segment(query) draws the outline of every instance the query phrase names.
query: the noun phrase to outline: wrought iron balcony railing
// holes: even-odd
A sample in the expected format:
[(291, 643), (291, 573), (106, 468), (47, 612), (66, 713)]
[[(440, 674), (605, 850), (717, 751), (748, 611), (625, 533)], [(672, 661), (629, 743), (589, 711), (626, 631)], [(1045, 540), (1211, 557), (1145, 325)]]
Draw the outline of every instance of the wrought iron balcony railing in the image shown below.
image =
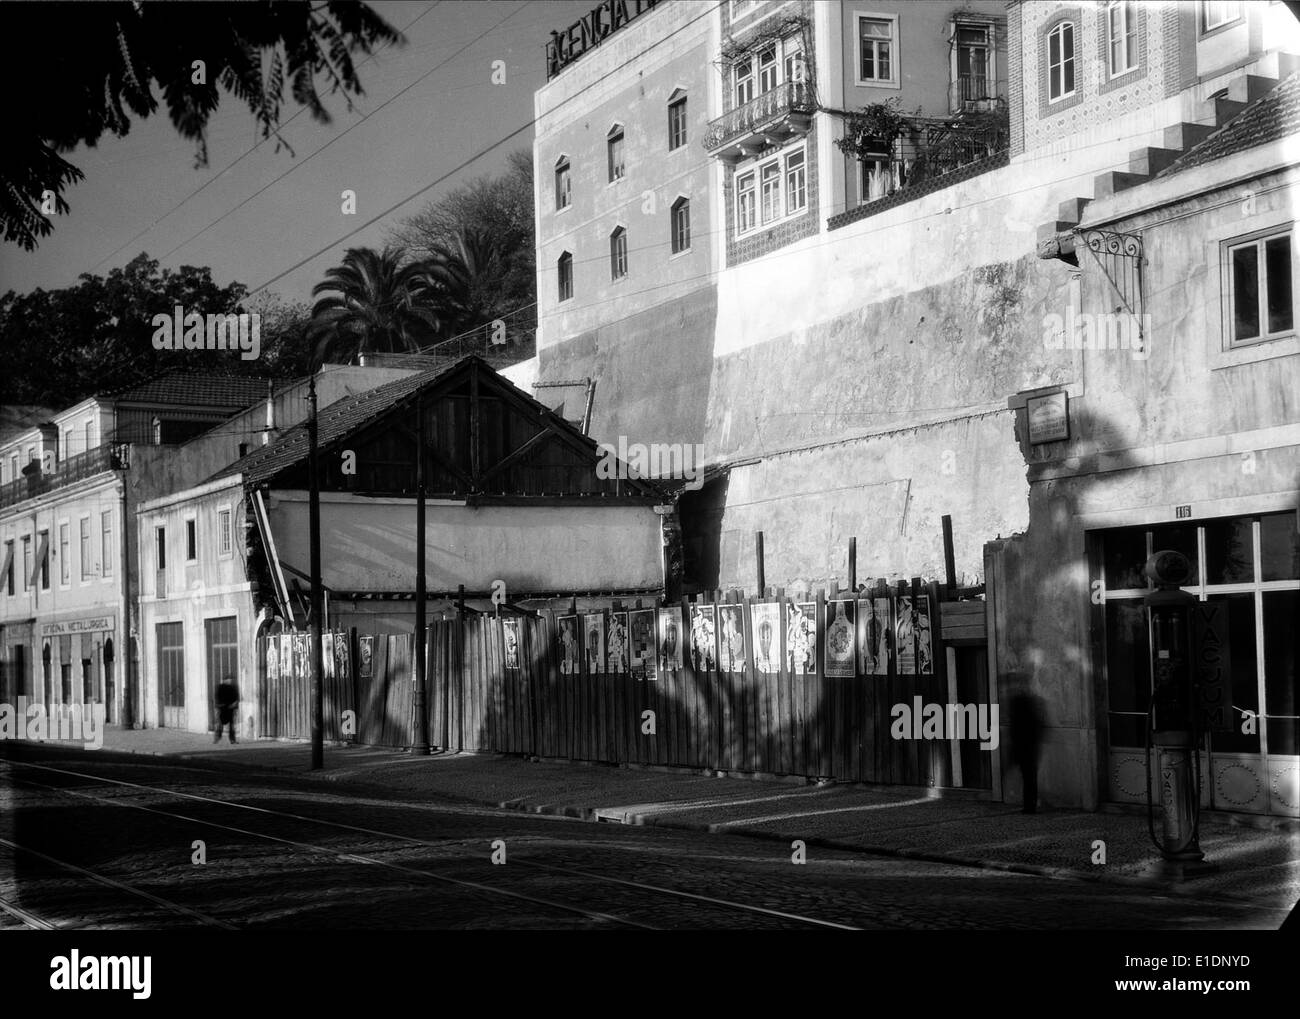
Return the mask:
[(704, 136), (703, 147), (717, 158), (730, 159), (741, 158), (807, 130), (817, 106), (812, 83), (807, 81), (787, 81), (712, 121)]
[(0, 487), (0, 507), (10, 506), (107, 471), (129, 469), (129, 445), (117, 443), (103, 445), (69, 458), (58, 464), (54, 471), (49, 473), (34, 472), (23, 478)]
[(976, 111), (992, 111), (1006, 104), (1007, 85), (1005, 80), (999, 80), (984, 74), (959, 74), (955, 80), (950, 83), (949, 94), (949, 110), (953, 113)]

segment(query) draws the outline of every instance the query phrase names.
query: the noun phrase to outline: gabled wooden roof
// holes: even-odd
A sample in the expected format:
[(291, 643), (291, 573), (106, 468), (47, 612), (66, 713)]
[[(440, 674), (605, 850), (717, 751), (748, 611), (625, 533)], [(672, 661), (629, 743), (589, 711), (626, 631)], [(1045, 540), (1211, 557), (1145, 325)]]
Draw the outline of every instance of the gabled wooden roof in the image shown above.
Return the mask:
[[(351, 491), (366, 495), (411, 495), (414, 491), (414, 461), (418, 438), (417, 407), (424, 409), (426, 445), (425, 480), (427, 496), (489, 501), (497, 497), (525, 498), (570, 497), (652, 503), (669, 500), (671, 487), (648, 479), (601, 479), (595, 470), (601, 454), (596, 442), (499, 374), (481, 357), (472, 354), (456, 362), (391, 382), (318, 409), (318, 430), (322, 491)], [(305, 422), (229, 466), (214, 477), (242, 474), (247, 486), (307, 487), (308, 434)], [(344, 451), (352, 451), (355, 469), (351, 474), (344, 469)]]

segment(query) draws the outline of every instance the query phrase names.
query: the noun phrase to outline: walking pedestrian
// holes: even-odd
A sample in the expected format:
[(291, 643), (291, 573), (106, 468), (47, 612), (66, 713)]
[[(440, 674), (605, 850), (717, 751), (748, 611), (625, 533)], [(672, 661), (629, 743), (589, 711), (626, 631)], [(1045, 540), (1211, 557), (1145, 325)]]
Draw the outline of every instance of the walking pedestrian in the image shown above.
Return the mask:
[(232, 676), (226, 675), (216, 688), (215, 697), (215, 702), (218, 714), (218, 721), (214, 738), (214, 743), (219, 743), (223, 727), (229, 727), (229, 742), (234, 745), (237, 741), (235, 733), (236, 719), (236, 713), (239, 702), (239, 695), (237, 686)]

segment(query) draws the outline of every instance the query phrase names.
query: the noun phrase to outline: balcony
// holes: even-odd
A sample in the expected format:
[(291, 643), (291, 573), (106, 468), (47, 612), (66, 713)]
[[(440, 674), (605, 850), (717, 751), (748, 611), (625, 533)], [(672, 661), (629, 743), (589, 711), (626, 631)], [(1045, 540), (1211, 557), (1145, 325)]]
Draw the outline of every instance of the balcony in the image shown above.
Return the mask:
[(783, 83), (713, 121), (705, 135), (702, 145), (711, 155), (726, 162), (734, 162), (786, 141), (807, 131), (817, 107), (812, 84), (806, 81), (791, 81)]
[(1005, 80), (998, 80), (983, 74), (959, 74), (956, 79), (950, 83), (949, 94), (949, 109), (952, 114), (979, 112), (993, 112), (1006, 106), (1006, 97), (1007, 85)]
[(23, 478), (0, 487), (0, 508), (7, 507), (109, 471), (129, 469), (129, 445), (113, 443), (100, 446), (85, 453), (74, 456), (60, 463), (53, 472), (46, 474), (38, 471)]

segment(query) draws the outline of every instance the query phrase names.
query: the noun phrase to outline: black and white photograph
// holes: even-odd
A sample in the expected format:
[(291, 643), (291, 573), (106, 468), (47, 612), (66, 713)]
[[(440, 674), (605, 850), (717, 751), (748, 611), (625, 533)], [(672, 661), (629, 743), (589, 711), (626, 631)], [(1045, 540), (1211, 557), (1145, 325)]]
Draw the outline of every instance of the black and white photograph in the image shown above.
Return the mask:
[[(961, 988), (992, 987), (1012, 1005), (1276, 996), (1295, 979), (1243, 931), (1295, 931), (1300, 878), (1300, 0), (0, 0), (1, 81), (11, 99), (0, 146), (0, 927), (18, 933), (12, 993), (80, 991), (74, 1009), (117, 1000), (189, 1005), (199, 982), (301, 1008), (403, 1000), (447, 961), (521, 996), (553, 955), (494, 943), (504, 935), (707, 931), (681, 973), (602, 939), (570, 975), (601, 997), (648, 999), (661, 979), (722, 990), (717, 963), (809, 959), (716, 936), (738, 930), (865, 933), (869, 972), (961, 1007)], [(187, 947), (174, 930), (245, 939)], [(953, 932), (939, 953), (912, 934)]]

